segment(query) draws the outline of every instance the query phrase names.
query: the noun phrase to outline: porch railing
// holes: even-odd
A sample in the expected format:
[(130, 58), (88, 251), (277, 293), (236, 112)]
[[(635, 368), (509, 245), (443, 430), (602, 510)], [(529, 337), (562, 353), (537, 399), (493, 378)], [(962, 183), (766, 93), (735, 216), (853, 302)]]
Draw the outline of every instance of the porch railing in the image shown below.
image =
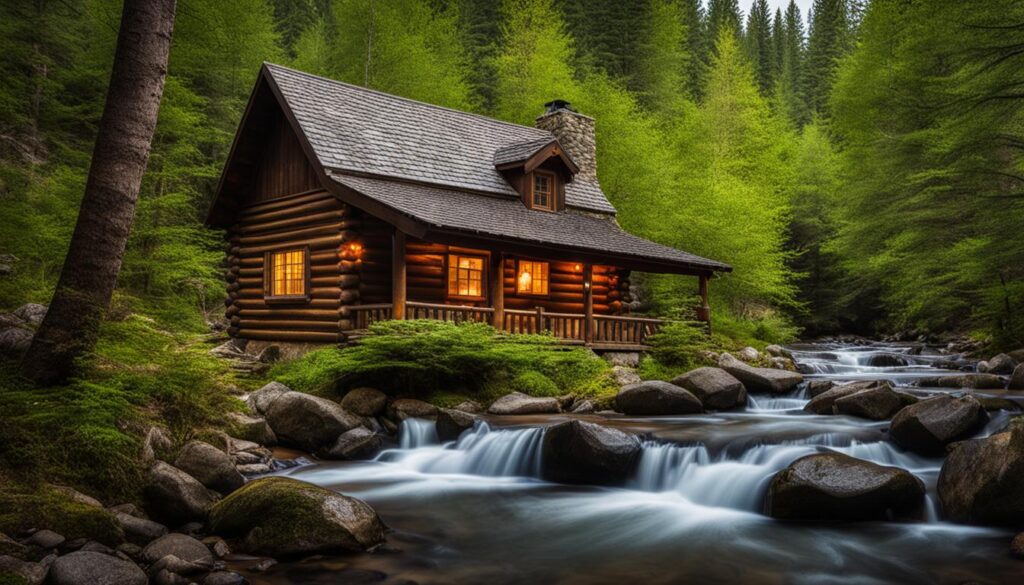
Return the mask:
[(604, 315), (594, 315), (594, 330), (592, 338), (593, 343), (597, 344), (606, 343), (611, 344), (646, 345), (649, 337), (657, 333), (663, 322), (659, 319), (635, 317)]
[(489, 307), (478, 307), (459, 305), (450, 305), (415, 302), (406, 302), (406, 309), (407, 319), (425, 319), (457, 322), (479, 322), (490, 323), (493, 318), (494, 309)]
[(349, 307), (352, 316), (353, 328), (357, 330), (365, 330), (373, 323), (392, 319), (393, 313), (393, 305), (390, 303), (382, 303), (380, 304), (372, 304), (356, 305)]

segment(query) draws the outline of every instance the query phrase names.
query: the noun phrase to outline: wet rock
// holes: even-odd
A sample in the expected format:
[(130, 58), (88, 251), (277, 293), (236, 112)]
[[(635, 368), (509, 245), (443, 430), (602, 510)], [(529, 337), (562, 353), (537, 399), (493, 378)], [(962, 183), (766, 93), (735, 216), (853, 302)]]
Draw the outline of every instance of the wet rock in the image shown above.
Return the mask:
[(439, 410), (436, 406), (420, 400), (407, 398), (394, 400), (388, 407), (388, 414), (393, 420), (402, 421), (408, 418), (413, 418), (436, 419)]
[(13, 311), (13, 314), (24, 322), (37, 326), (43, 321), (47, 312), (47, 306), (35, 303), (28, 303)]
[(1008, 356), (1015, 360), (1019, 364), (1024, 363), (1024, 348), (1020, 348), (1012, 351), (1006, 352)]
[(596, 412), (596, 407), (592, 400), (586, 399), (588, 400), (579, 401), (574, 404), (570, 411), (571, 413), (576, 414), (588, 414)]
[(699, 413), (703, 411), (703, 406), (700, 400), (689, 391), (672, 383), (661, 381), (647, 381), (621, 388), (616, 396), (615, 403), (617, 410), (623, 413), (633, 415), (677, 415)]
[(469, 400), (460, 403), (451, 409), (472, 414), (482, 414), (485, 410), (482, 405), (475, 401)]
[(111, 555), (115, 554), (115, 550), (101, 543), (94, 541), (89, 541), (77, 550), (92, 552), (98, 552), (104, 554)]
[(49, 570), (48, 583), (52, 585), (147, 585), (147, 575), (133, 562), (95, 552), (79, 551), (60, 557), (54, 561)]
[(498, 415), (552, 414), (560, 412), (559, 404), (556, 398), (550, 397), (532, 397), (519, 392), (513, 392), (498, 399), (489, 407), (488, 413)]
[(146, 571), (152, 576), (164, 571), (178, 575), (193, 575), (209, 571), (213, 566), (213, 561), (190, 561), (180, 558), (173, 554), (168, 554), (150, 565)]
[(147, 512), (151, 517), (168, 524), (177, 525), (193, 520), (201, 520), (205, 518), (214, 501), (209, 492), (200, 482), (183, 471), (158, 460), (148, 472), (143, 491)]
[(243, 439), (257, 443), (266, 446), (274, 446), (277, 442), (276, 436), (271, 428), (265, 419), (261, 417), (251, 416), (238, 412), (228, 413), (227, 417), (234, 427), (234, 434)]
[(744, 348), (737, 353), (737, 357), (741, 360), (745, 362), (755, 362), (759, 360), (761, 356), (759, 351), (755, 348), (749, 346)]
[(1013, 358), (1006, 354), (999, 354), (988, 360), (988, 364), (987, 373), (999, 375), (1011, 375), (1018, 363)]
[(223, 558), (231, 554), (230, 548), (226, 542), (222, 538), (214, 536), (210, 536), (202, 539), (203, 544), (207, 546), (213, 553), (216, 558)]
[[(41, 564), (33, 562), (29, 562), (7, 555), (0, 555), (0, 578), (12, 575), (18, 577), (27, 585), (41, 585), (47, 577), (47, 568)], [(11, 583), (20, 585), (20, 581), (16, 580), (2, 579), (4, 583)]]
[(362, 424), (359, 418), (343, 409), (339, 404), (326, 399), (298, 392), (287, 392), (280, 395), (270, 403), (265, 413), (266, 419), (281, 443), (307, 451), (312, 452), (323, 446), (333, 443), (339, 435)]
[(1010, 378), (1008, 388), (1012, 390), (1024, 390), (1024, 362), (1015, 368)]
[(1002, 410), (1009, 411), (1019, 411), (1023, 409), (1021, 403), (1005, 397), (975, 396), (985, 411), (998, 411)]
[(889, 430), (890, 436), (893, 441), (904, 448), (924, 455), (939, 456), (944, 454), (946, 445), (970, 435), (983, 424), (987, 417), (980, 403), (971, 395), (956, 397), (949, 394), (941, 394), (906, 407), (895, 416)]
[(234, 462), (226, 453), (207, 443), (201, 441), (193, 440), (186, 444), (181, 450), (174, 463), (175, 467), (187, 473), (207, 487), (223, 494), (227, 494), (242, 486), (245, 481), (241, 474), (235, 469)]
[(116, 553), (123, 558), (128, 558), (136, 560), (141, 559), (142, 547), (138, 545), (130, 543), (122, 543), (116, 547)]
[(5, 355), (15, 359), (27, 352), (31, 344), (33, 335), (31, 331), (16, 327), (12, 327), (6, 329), (0, 330), (0, 355)]
[(126, 540), (138, 545), (143, 546), (167, 534), (168, 530), (165, 526), (153, 521), (136, 517), (122, 512), (118, 512), (114, 514), (125, 535)]
[(259, 389), (251, 393), (246, 400), (247, 405), (254, 413), (265, 415), (266, 411), (275, 400), (285, 394), (293, 391), (283, 384), (274, 381), (265, 385)]
[(836, 384), (831, 380), (812, 380), (808, 382), (807, 389), (808, 393), (812, 398), (824, 393), (836, 386)]
[(635, 369), (623, 366), (613, 366), (612, 369), (613, 378), (618, 386), (623, 386), (638, 383), (642, 381), (640, 376)]
[(743, 383), (748, 392), (766, 392), (774, 394), (782, 394), (790, 391), (803, 381), (803, 376), (799, 373), (776, 369), (751, 367), (727, 353), (723, 353), (719, 359), (719, 366)]
[(639, 459), (642, 449), (640, 440), (634, 435), (593, 423), (577, 420), (571, 420), (549, 427), (544, 433), (542, 447), (542, 474), (545, 479), (556, 482), (579, 484), (614, 485), (623, 484), (631, 475)]
[(772, 357), (770, 360), (771, 368), (776, 369), (784, 370), (792, 372), (797, 372), (797, 366), (791, 359), (782, 357)]
[(183, 576), (171, 572), (165, 569), (162, 569), (152, 575), (150, 583), (153, 585), (190, 585), (190, 580)]
[(343, 460), (363, 460), (373, 458), (382, 449), (384, 442), (383, 436), (375, 432), (362, 427), (356, 427), (339, 435), (334, 444), (317, 452), (319, 456), (326, 459)]
[(701, 367), (674, 378), (671, 383), (688, 390), (700, 401), (704, 408), (711, 410), (726, 410), (746, 403), (746, 392), (742, 383), (723, 369), (711, 367)]
[(265, 474), (273, 471), (273, 466), (268, 463), (257, 463), (253, 464), (240, 464), (236, 466), (237, 471), (247, 477)]
[(154, 541), (145, 547), (142, 552), (142, 558), (149, 563), (153, 563), (167, 556), (172, 555), (184, 561), (205, 563), (212, 564), (214, 557), (208, 548), (201, 542), (193, 537), (178, 533), (170, 533)]
[(457, 440), (461, 435), (465, 431), (472, 428), (479, 417), (477, 415), (453, 409), (440, 409), (436, 423), (436, 428), (439, 439), (443, 442)]
[(815, 414), (824, 415), (834, 414), (834, 404), (838, 399), (858, 393), (867, 389), (876, 387), (881, 383), (878, 381), (871, 381), (869, 382), (857, 382), (834, 386), (834, 387), (815, 396), (804, 407), (804, 411)]
[(246, 585), (248, 582), (243, 576), (237, 573), (226, 571), (215, 571), (207, 575), (202, 581), (202, 585)]
[(387, 395), (376, 389), (364, 387), (354, 389), (348, 392), (341, 400), (341, 406), (348, 411), (361, 416), (372, 417), (378, 416), (384, 412), (387, 402)]
[(220, 502), (211, 511), (209, 525), (210, 530), (218, 535), (241, 538), (239, 543), (245, 552), (277, 557), (343, 551), (363, 551), (377, 546), (384, 542), (384, 527), (374, 510), (362, 501), (308, 483), (285, 477), (270, 477), (253, 481)]
[(65, 537), (53, 531), (44, 529), (34, 532), (25, 542), (26, 544), (39, 547), (43, 549), (53, 549), (58, 547), (65, 543), (66, 539)]
[(771, 356), (776, 357), (782, 357), (792, 359), (792, 354), (786, 349), (778, 345), (772, 344), (765, 347), (765, 352)]
[(876, 354), (869, 357), (866, 365), (872, 367), (900, 367), (908, 365), (908, 361), (905, 357), (895, 354), (884, 353), (880, 354)]
[(880, 519), (912, 514), (923, 505), (925, 490), (924, 484), (911, 473), (899, 468), (882, 466), (834, 452), (809, 455), (801, 458), (774, 476), (769, 487), (766, 499), (766, 512), (772, 517), (790, 520), (825, 521), (850, 521)]
[(944, 516), (952, 521), (977, 524), (1018, 525), (1024, 522), (1024, 423), (1011, 424), (1011, 430), (993, 435), (987, 438), (963, 441), (953, 444), (941, 470), (938, 481), (938, 492)]
[(903, 398), (886, 383), (844, 396), (837, 398), (833, 405), (833, 411), (837, 414), (847, 415), (876, 420), (886, 420), (890, 418), (905, 406)]
[(963, 374), (961, 375), (954, 375), (931, 377), (923, 377), (918, 380), (918, 386), (925, 387), (959, 388), (972, 389), (1000, 389), (1004, 388), (1004, 384), (1003, 379), (996, 375), (992, 374)]

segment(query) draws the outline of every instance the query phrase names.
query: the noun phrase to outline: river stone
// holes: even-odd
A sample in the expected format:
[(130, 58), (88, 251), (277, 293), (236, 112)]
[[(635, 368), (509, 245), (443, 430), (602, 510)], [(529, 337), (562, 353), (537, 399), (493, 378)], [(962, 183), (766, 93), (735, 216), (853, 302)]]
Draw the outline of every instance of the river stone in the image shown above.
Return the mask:
[[(47, 577), (48, 568), (40, 563), (26, 561), (9, 555), (0, 555), (0, 582), (7, 583), (14, 585), (41, 585)], [(9, 579), (12, 575), (18, 577), (14, 579)]]
[(622, 386), (638, 383), (643, 380), (634, 368), (622, 366), (612, 366), (612, 374), (616, 384), (621, 387)]
[(237, 573), (226, 571), (215, 571), (207, 575), (202, 581), (202, 585), (246, 585), (247, 581), (243, 576)]
[(341, 434), (333, 444), (318, 451), (319, 456), (326, 459), (343, 460), (363, 460), (373, 458), (381, 449), (384, 443), (383, 436), (378, 433), (362, 427), (356, 427)]
[(1024, 390), (1024, 363), (1017, 365), (1010, 378), (1008, 388), (1012, 390)]
[(212, 563), (214, 559), (213, 555), (207, 547), (200, 541), (190, 536), (178, 533), (170, 533), (152, 542), (143, 549), (142, 556), (146, 562), (153, 563), (167, 556), (171, 555), (188, 562)]
[(388, 414), (393, 420), (402, 421), (408, 418), (413, 418), (436, 419), (439, 410), (436, 406), (420, 400), (406, 398), (394, 400), (388, 407)]
[(906, 405), (904, 400), (886, 383), (837, 398), (833, 405), (833, 411), (837, 414), (855, 416), (872, 420), (886, 420), (890, 418)]
[(373, 388), (364, 387), (351, 390), (341, 399), (341, 406), (348, 411), (361, 416), (370, 417), (378, 416), (384, 412), (387, 402), (387, 395), (380, 391)]
[(852, 395), (870, 388), (878, 387), (882, 382), (878, 381), (869, 381), (865, 382), (857, 382), (838, 385), (816, 395), (804, 406), (804, 411), (814, 414), (825, 415), (829, 415), (834, 413), (834, 405), (837, 400), (843, 397)]
[(945, 517), (956, 522), (1004, 525), (1019, 525), (1024, 522), (1024, 424), (1016, 422), (1009, 431), (995, 434), (987, 438), (962, 441), (951, 445), (950, 451), (942, 467), (937, 484), (939, 497)]
[(999, 354), (988, 360), (987, 373), (999, 375), (1008, 375), (1012, 374), (1017, 364), (1015, 360), (1006, 354)]
[(541, 462), (543, 479), (563, 483), (609, 485), (623, 484), (632, 474), (638, 462), (642, 449), (641, 442), (636, 436), (597, 424), (579, 420), (572, 420), (557, 424), (546, 429), (543, 436)]
[(957, 388), (976, 389), (1000, 389), (1004, 388), (1004, 380), (995, 374), (961, 374), (959, 375), (954, 375), (930, 377), (926, 377), (918, 379), (918, 386), (923, 387)]
[(574, 414), (590, 414), (595, 412), (596, 408), (594, 402), (588, 399), (576, 402), (569, 411)]
[(90, 496), (80, 492), (68, 486), (52, 485), (51, 488), (55, 491), (59, 492), (72, 501), (92, 507), (103, 508), (103, 504), (98, 500)]
[(719, 366), (743, 383), (748, 392), (766, 392), (774, 394), (782, 394), (790, 391), (803, 381), (803, 377), (800, 373), (768, 368), (758, 368), (750, 366), (737, 359), (728, 353), (723, 353), (719, 359)]
[(252, 416), (239, 412), (232, 412), (227, 414), (227, 418), (231, 422), (234, 429), (233, 433), (240, 438), (266, 446), (274, 446), (277, 442), (276, 436), (264, 417)]
[(869, 357), (866, 365), (872, 367), (900, 367), (908, 365), (908, 360), (904, 357), (900, 355), (887, 353), (880, 353)]
[(774, 357), (782, 357), (792, 359), (792, 354), (786, 349), (781, 346), (774, 344), (765, 347), (765, 352), (770, 355)]
[(193, 520), (201, 520), (205, 518), (214, 501), (209, 491), (197, 480), (183, 471), (158, 460), (148, 472), (143, 491), (146, 510), (149, 516), (168, 524), (177, 525)]
[(146, 585), (148, 581), (146, 574), (135, 563), (101, 553), (85, 551), (78, 551), (57, 558), (49, 568), (48, 583), (52, 585)]
[(51, 530), (43, 529), (35, 532), (26, 540), (26, 544), (39, 547), (43, 549), (51, 549), (59, 547), (67, 541), (65, 537)]
[(925, 485), (910, 472), (899, 468), (883, 466), (835, 452), (808, 455), (799, 459), (773, 477), (766, 498), (766, 510), (768, 515), (779, 519), (817, 521), (846, 521), (869, 520), (905, 515), (918, 510), (924, 501)]
[(213, 561), (190, 561), (182, 559), (173, 554), (168, 554), (150, 565), (147, 569), (147, 573), (151, 576), (158, 574), (163, 570), (176, 575), (192, 575), (209, 571), (214, 566)]
[(703, 411), (703, 405), (699, 399), (688, 390), (670, 382), (651, 380), (627, 386), (620, 389), (615, 399), (615, 408), (622, 413), (633, 415), (681, 415), (699, 413)]
[(384, 543), (384, 526), (372, 508), (360, 500), (331, 491), (309, 483), (285, 477), (268, 477), (251, 482), (215, 505), (210, 514), (209, 530), (219, 535), (240, 538), (241, 549), (246, 552), (276, 557), (345, 551), (364, 551)]
[(116, 512), (114, 516), (124, 532), (126, 540), (138, 545), (143, 546), (154, 540), (163, 536), (168, 532), (167, 528), (161, 524), (150, 520), (140, 518), (121, 512)]
[(268, 408), (276, 399), (287, 393), (293, 392), (290, 388), (278, 382), (273, 381), (253, 392), (247, 397), (246, 403), (254, 413), (265, 415)]
[(749, 346), (744, 348), (738, 352), (737, 357), (741, 360), (747, 362), (755, 362), (759, 360), (761, 356), (759, 351), (755, 348)]
[(485, 410), (481, 404), (472, 400), (468, 400), (461, 402), (451, 409), (471, 414), (481, 414), (485, 412)]
[(671, 383), (688, 390), (701, 402), (704, 408), (711, 410), (726, 410), (746, 403), (746, 392), (742, 383), (723, 369), (712, 367), (701, 367), (674, 378)]
[(453, 409), (440, 409), (436, 423), (436, 428), (439, 439), (443, 442), (457, 440), (461, 435), (465, 431), (472, 428), (479, 417), (477, 415)]
[(558, 400), (553, 397), (532, 397), (519, 392), (513, 392), (498, 399), (489, 407), (488, 412), (495, 415), (518, 415), (541, 414), (552, 414), (560, 412)]
[(891, 439), (903, 448), (928, 456), (940, 456), (944, 454), (946, 445), (969, 435), (981, 426), (987, 417), (981, 404), (973, 396), (967, 395), (958, 397), (948, 394), (940, 394), (904, 408), (893, 419), (889, 432)]
[(14, 315), (23, 321), (32, 325), (40, 325), (44, 318), (47, 312), (47, 306), (36, 303), (28, 303), (20, 307), (13, 311)]
[(148, 430), (144, 439), (140, 456), (143, 462), (147, 464), (154, 462), (156, 459), (164, 457), (173, 446), (173, 442), (168, 432), (163, 428), (156, 426), (152, 426)]
[(229, 493), (242, 486), (245, 480), (235, 468), (234, 463), (229, 455), (223, 451), (205, 442), (194, 440), (187, 443), (181, 450), (174, 463), (175, 467), (189, 474), (205, 486), (224, 494)]
[(824, 393), (836, 386), (836, 384), (831, 380), (812, 380), (808, 382), (807, 391), (812, 398)]
[(31, 331), (17, 327), (13, 327), (0, 330), (0, 355), (5, 355), (13, 357), (17, 357), (22, 355), (28, 350), (32, 340), (33, 335)]
[(334, 442), (339, 435), (351, 429), (362, 425), (362, 421), (354, 415), (346, 411), (338, 404), (327, 399), (298, 392), (285, 392), (270, 403), (265, 413), (267, 421), (280, 441), (284, 444), (310, 452)]

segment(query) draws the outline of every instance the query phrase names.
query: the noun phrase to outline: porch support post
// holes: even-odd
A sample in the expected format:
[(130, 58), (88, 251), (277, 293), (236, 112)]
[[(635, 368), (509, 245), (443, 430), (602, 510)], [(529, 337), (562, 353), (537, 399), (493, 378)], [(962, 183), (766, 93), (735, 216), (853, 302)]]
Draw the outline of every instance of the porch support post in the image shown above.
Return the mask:
[(396, 320), (404, 320), (406, 313), (407, 280), (406, 275), (406, 240), (404, 232), (395, 229), (392, 240), (392, 318)]
[(711, 332), (711, 322), (710, 307), (708, 297), (708, 283), (709, 279), (708, 275), (699, 275), (699, 292), (701, 299), (701, 305), (698, 309), (698, 314), (701, 320), (706, 322), (709, 335)]
[(504, 253), (499, 251), (494, 251), (491, 255), (488, 275), (489, 280), (491, 303), (493, 310), (493, 318), (492, 325), (495, 329), (504, 330)]
[(583, 270), (584, 302), (584, 339), (586, 344), (590, 345), (593, 341), (595, 325), (594, 322), (592, 284), (593, 266), (590, 264), (584, 264)]

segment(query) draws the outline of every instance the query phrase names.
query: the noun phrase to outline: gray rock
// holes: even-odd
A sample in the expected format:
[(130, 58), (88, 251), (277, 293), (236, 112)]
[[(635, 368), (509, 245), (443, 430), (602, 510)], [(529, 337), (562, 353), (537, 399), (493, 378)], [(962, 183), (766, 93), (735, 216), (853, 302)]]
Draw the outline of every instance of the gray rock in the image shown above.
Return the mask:
[(173, 442), (167, 431), (160, 427), (154, 426), (148, 430), (143, 442), (141, 453), (141, 458), (144, 463), (151, 463), (165, 455), (173, 446)]
[(737, 357), (741, 360), (747, 362), (755, 362), (759, 360), (761, 356), (759, 351), (755, 348), (749, 346), (744, 348), (737, 353)]
[(502, 397), (492, 403), (488, 410), (489, 414), (500, 415), (552, 414), (560, 412), (560, 407), (557, 399), (552, 397), (532, 397), (519, 392), (513, 392)]
[(436, 428), (440, 441), (453, 441), (458, 439), (464, 431), (472, 428), (479, 417), (477, 415), (453, 409), (441, 409), (437, 417)]
[(748, 392), (766, 392), (774, 394), (782, 394), (790, 391), (803, 381), (803, 376), (799, 373), (776, 369), (751, 367), (727, 353), (723, 353), (719, 359), (719, 366), (743, 383)]
[(995, 434), (983, 439), (968, 440), (952, 444), (939, 476), (937, 487), (944, 517), (956, 522), (1003, 525), (1019, 525), (1024, 522), (1024, 423), (1010, 424), (1010, 431)]
[(190, 561), (182, 559), (173, 554), (168, 554), (155, 562), (147, 568), (147, 573), (152, 576), (164, 571), (179, 575), (193, 575), (209, 571), (214, 565), (213, 561)]
[(138, 545), (130, 543), (122, 543), (115, 548), (119, 556), (137, 560), (141, 558), (142, 548)]
[(90, 541), (77, 550), (92, 552), (98, 552), (104, 554), (111, 555), (115, 554), (115, 550), (101, 543), (94, 541)]
[(640, 354), (637, 352), (605, 352), (602, 356), (611, 366), (621, 366), (633, 368), (638, 367), (640, 360)]
[(253, 392), (247, 397), (246, 402), (249, 407), (254, 413), (265, 415), (268, 408), (276, 399), (285, 394), (293, 391), (283, 384), (273, 381)]
[(44, 529), (33, 533), (25, 542), (30, 545), (37, 546), (44, 549), (51, 549), (56, 548), (65, 543), (66, 539), (65, 537), (53, 531)]
[(742, 383), (723, 369), (711, 367), (701, 367), (686, 373), (673, 379), (672, 383), (688, 390), (697, 397), (706, 409), (713, 410), (727, 410), (746, 403), (746, 392)]
[(180, 451), (174, 463), (175, 467), (189, 474), (205, 486), (224, 494), (229, 493), (242, 486), (246, 480), (237, 471), (231, 458), (226, 453), (207, 443), (197, 440), (193, 440), (186, 444)]
[(167, 534), (167, 528), (161, 524), (150, 520), (140, 518), (121, 512), (116, 512), (115, 517), (124, 532), (126, 540), (138, 545), (143, 546)]
[(949, 394), (941, 394), (906, 407), (895, 416), (889, 430), (891, 439), (899, 445), (909, 450), (928, 456), (940, 456), (944, 454), (946, 445), (952, 442), (967, 437), (979, 428), (987, 418), (985, 411), (977, 399), (969, 395), (957, 397)]
[(354, 415), (346, 411), (338, 404), (326, 399), (298, 392), (286, 392), (273, 400), (264, 414), (268, 422), (281, 443), (312, 452), (323, 446), (333, 443), (339, 435), (351, 429), (362, 425), (362, 421)]
[(277, 442), (276, 436), (271, 428), (263, 417), (250, 416), (239, 412), (232, 412), (227, 414), (227, 418), (232, 424), (235, 430), (235, 434), (240, 438), (266, 446), (274, 446)]
[(825, 521), (848, 521), (880, 519), (914, 514), (920, 510), (924, 501), (925, 488), (923, 483), (908, 471), (899, 468), (882, 466), (835, 452), (808, 455), (799, 459), (773, 477), (766, 496), (766, 511), (770, 517), (792, 520)]
[(107, 510), (115, 514), (122, 513), (142, 519), (148, 519), (148, 517), (143, 510), (142, 510), (135, 505), (130, 503), (125, 503), (108, 507)]
[(574, 414), (587, 414), (594, 413), (596, 409), (594, 404), (591, 400), (587, 399), (582, 401), (576, 402), (573, 406), (570, 412)]
[(178, 533), (169, 533), (147, 545), (142, 552), (142, 558), (149, 563), (153, 563), (167, 556), (172, 555), (184, 561), (205, 563), (212, 564), (214, 557), (208, 548), (201, 542), (193, 537)]
[(690, 414), (702, 412), (703, 406), (700, 400), (689, 391), (672, 383), (661, 381), (647, 381), (621, 388), (616, 397), (615, 402), (617, 410), (629, 415), (673, 415)]
[(202, 585), (246, 585), (248, 582), (243, 576), (237, 573), (226, 571), (215, 571), (207, 575), (202, 581)]
[(35, 303), (28, 303), (13, 311), (14, 315), (29, 324), (38, 326), (43, 320), (47, 312), (47, 306)]
[(622, 386), (638, 383), (643, 380), (634, 368), (622, 366), (612, 366), (612, 373), (617, 385)]
[(209, 492), (200, 482), (183, 471), (158, 460), (148, 472), (143, 492), (147, 512), (149, 516), (165, 523), (175, 525), (194, 520), (201, 520), (205, 518), (214, 501)]
[(991, 374), (1002, 375), (1011, 375), (1018, 363), (1013, 358), (1006, 354), (999, 354), (988, 360), (988, 365), (987, 372)]
[(900, 354), (880, 353), (869, 357), (866, 365), (872, 367), (900, 367), (908, 365), (908, 360)]
[(640, 440), (635, 436), (618, 430), (579, 420), (571, 420), (548, 427), (543, 436), (541, 463), (543, 478), (552, 481), (579, 484), (617, 485), (625, 482), (632, 474), (638, 462), (642, 449)]
[(67, 498), (74, 502), (97, 508), (103, 508), (103, 504), (96, 499), (80, 492), (70, 487), (65, 486), (53, 485), (52, 489), (62, 494)]
[(133, 562), (95, 552), (79, 551), (57, 558), (50, 567), (48, 581), (49, 585), (146, 585), (148, 581), (145, 573)]
[(32, 332), (22, 328), (13, 327), (0, 330), (0, 355), (5, 355), (16, 358), (24, 354), (30, 347), (33, 336)]
[(341, 434), (330, 447), (326, 447), (317, 452), (319, 456), (326, 459), (345, 460), (363, 460), (373, 458), (382, 449), (384, 442), (383, 436), (375, 432), (362, 427), (356, 427)]
[(173, 573), (166, 569), (162, 569), (152, 575), (150, 583), (153, 585), (190, 585), (190, 579), (180, 575)]
[(23, 320), (10, 313), (0, 313), (0, 330), (4, 330), (10, 328), (16, 328), (23, 327), (25, 324)]
[(780, 357), (792, 359), (792, 354), (786, 349), (781, 346), (773, 344), (765, 347), (765, 352), (774, 357)]
[(252, 476), (265, 474), (273, 471), (273, 467), (267, 463), (256, 463), (252, 464), (240, 464), (235, 467), (244, 476)]
[(1008, 388), (1012, 390), (1024, 390), (1024, 363), (1020, 363), (1014, 370), (1010, 378)]
[[(21, 578), (28, 585), (41, 585), (46, 579), (48, 568), (39, 563), (29, 562), (7, 555), (0, 555), (0, 575), (11, 574)], [(5, 583), (9, 581), (4, 580)]]
[(282, 356), (282, 351), (280, 346), (271, 344), (265, 347), (256, 358), (258, 362), (266, 364), (274, 363), (280, 360)]
[(812, 380), (808, 382), (807, 389), (808, 394), (813, 398), (830, 390), (837, 385), (831, 380)]
[(880, 385), (862, 390), (858, 392), (837, 398), (834, 402), (833, 409), (836, 414), (850, 415), (873, 420), (886, 420), (890, 418), (906, 405), (900, 395), (893, 391), (889, 383)]
[(837, 400), (843, 397), (855, 394), (869, 388), (873, 388), (878, 386), (880, 382), (876, 381), (858, 382), (839, 385), (832, 388), (815, 396), (804, 406), (804, 411), (815, 414), (826, 415), (834, 414), (834, 405)]
[(469, 400), (460, 403), (451, 409), (471, 414), (482, 414), (485, 410), (482, 405), (475, 401)]
[(439, 409), (435, 406), (421, 400), (404, 398), (395, 400), (388, 406), (388, 413), (391, 418), (396, 421), (401, 421), (407, 418), (413, 418), (436, 419)]
[(961, 374), (959, 375), (953, 375), (933, 377), (926, 377), (918, 379), (918, 386), (923, 387), (957, 388), (966, 389), (1000, 389), (1004, 388), (1004, 380), (995, 374)]
[(231, 554), (230, 548), (224, 539), (214, 536), (210, 536), (202, 539), (203, 544), (207, 546), (213, 553), (216, 558), (224, 558)]
[(373, 417), (380, 415), (384, 412), (387, 404), (387, 395), (377, 389), (364, 387), (362, 388), (356, 388), (348, 392), (341, 400), (341, 406), (348, 411), (360, 416)]

